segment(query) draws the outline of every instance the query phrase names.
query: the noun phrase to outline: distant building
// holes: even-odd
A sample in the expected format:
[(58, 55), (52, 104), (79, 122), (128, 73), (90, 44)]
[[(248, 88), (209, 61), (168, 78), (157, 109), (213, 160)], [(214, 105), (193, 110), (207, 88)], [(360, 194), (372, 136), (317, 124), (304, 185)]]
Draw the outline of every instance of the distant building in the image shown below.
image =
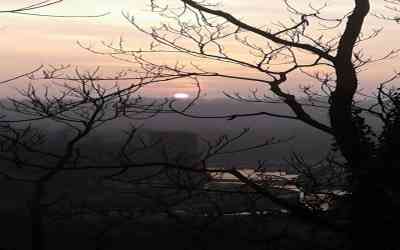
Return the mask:
[[(255, 183), (261, 186), (265, 186), (270, 191), (277, 197), (284, 199), (294, 204), (298, 204), (300, 201), (300, 191), (294, 184), (298, 175), (288, 174), (284, 171), (272, 172), (264, 171), (260, 172), (254, 169), (237, 169), (240, 173), (248, 178)], [(245, 183), (244, 183), (232, 174), (221, 171), (222, 172), (214, 172), (215, 171), (221, 170), (221, 168), (212, 168), (214, 173), (211, 176), (211, 180), (205, 185), (205, 189), (227, 191), (238, 194), (236, 200), (246, 200), (246, 194), (251, 194), (256, 191)], [(265, 197), (256, 201), (250, 206), (256, 207), (259, 211), (276, 210), (281, 211), (282, 208), (270, 200)], [(247, 210), (247, 207), (243, 208)]]

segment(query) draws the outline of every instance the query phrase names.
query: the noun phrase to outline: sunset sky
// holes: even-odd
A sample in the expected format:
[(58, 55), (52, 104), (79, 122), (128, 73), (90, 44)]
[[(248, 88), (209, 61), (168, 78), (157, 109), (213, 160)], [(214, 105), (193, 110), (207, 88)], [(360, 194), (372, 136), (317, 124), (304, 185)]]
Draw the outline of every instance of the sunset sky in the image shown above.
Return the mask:
[[(59, 15), (94, 15), (107, 12), (112, 13), (104, 17), (96, 18), (59, 18), (37, 17), (21, 15), (0, 14), (0, 52), (1, 56), (0, 65), (0, 80), (21, 73), (29, 71), (38, 65), (61, 64), (69, 64), (85, 68), (92, 68), (99, 66), (111, 71), (129, 67), (128, 64), (102, 56), (92, 54), (77, 46), (76, 40), (85, 43), (98, 44), (102, 41), (117, 41), (122, 35), (131, 48), (146, 46), (150, 40), (135, 30), (121, 15), (121, 11), (126, 11), (136, 16), (138, 21), (146, 26), (159, 23), (157, 15), (149, 12), (148, 1), (144, 0), (66, 0), (62, 3), (36, 12)], [(287, 20), (288, 16), (285, 8), (280, 0), (267, 1), (263, 0), (244, 1), (240, 0), (222, 1), (224, 8), (242, 19), (254, 24), (261, 25), (269, 24), (278, 20)], [(378, 28), (384, 27), (382, 34), (377, 38), (368, 42), (364, 45), (366, 54), (377, 56), (399, 47), (399, 39), (397, 35), (400, 29), (400, 25), (371, 16), (367, 21), (365, 32)], [(376, 83), (389, 77), (395, 70), (400, 68), (399, 59), (371, 66), (369, 70), (360, 74), (363, 89), (373, 90)], [(245, 92), (249, 88), (257, 86), (248, 83), (234, 82), (227, 83), (226, 80), (203, 79), (202, 83), (209, 96), (214, 97), (219, 96), (222, 90)], [(163, 96), (169, 96), (177, 92), (190, 92), (186, 84), (179, 83), (171, 83), (171, 85), (158, 86), (148, 89), (150, 95)], [(331, 1), (327, 13), (334, 16), (346, 13), (351, 7), (351, 1), (345, 0)], [(30, 4), (34, 0), (1, 0), (0, 10), (16, 8)], [(22, 86), (22, 79), (1, 87), (3, 96), (12, 93), (14, 87)], [(388, 13), (383, 8), (383, 1), (375, 1), (371, 13)], [(297, 75), (289, 84), (289, 88), (295, 88), (300, 84), (304, 84), (308, 81)], [(226, 65), (221, 64), (216, 66), (219, 71), (229, 70)], [(177, 0), (162, 0), (173, 5)], [(291, 1), (300, 3), (305, 1)], [(236, 51), (240, 54), (244, 51)]]

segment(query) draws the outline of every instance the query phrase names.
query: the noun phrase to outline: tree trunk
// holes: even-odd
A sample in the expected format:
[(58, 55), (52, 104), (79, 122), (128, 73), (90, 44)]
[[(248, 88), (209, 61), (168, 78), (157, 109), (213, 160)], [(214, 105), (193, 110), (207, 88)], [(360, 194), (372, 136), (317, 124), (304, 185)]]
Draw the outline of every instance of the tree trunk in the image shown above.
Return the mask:
[(383, 186), (385, 179), (383, 177), (384, 162), (377, 157), (375, 150), (367, 141), (362, 129), (355, 119), (352, 109), (354, 96), (357, 90), (358, 84), (357, 74), (352, 61), (354, 47), (362, 28), (365, 18), (369, 11), (369, 0), (355, 0), (355, 7), (352, 14), (349, 16), (346, 28), (339, 43), (337, 55), (334, 62), (337, 76), (336, 88), (331, 97), (330, 118), (333, 132), (337, 145), (348, 163), (352, 178), (351, 180), (352, 202), (352, 223), (349, 234), (352, 244), (350, 249), (366, 249), (387, 250), (395, 249), (392, 245), (396, 243), (395, 238), (388, 224), (393, 216), (394, 212), (391, 208), (390, 200), (385, 193)]

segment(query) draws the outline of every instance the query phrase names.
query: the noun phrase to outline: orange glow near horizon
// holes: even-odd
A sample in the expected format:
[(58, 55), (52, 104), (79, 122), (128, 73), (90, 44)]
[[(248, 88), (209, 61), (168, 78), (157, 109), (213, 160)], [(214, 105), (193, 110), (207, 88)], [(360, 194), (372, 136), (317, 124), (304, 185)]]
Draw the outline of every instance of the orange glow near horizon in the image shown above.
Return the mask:
[[(100, 65), (104, 69), (118, 71), (119, 68), (128, 68), (132, 65), (107, 57), (93, 54), (84, 50), (77, 45), (76, 41), (80, 41), (86, 44), (100, 45), (102, 41), (118, 41), (122, 35), (131, 49), (148, 46), (149, 38), (135, 30), (121, 15), (121, 11), (126, 11), (135, 16), (139, 22), (147, 27), (160, 21), (155, 14), (149, 12), (148, 2), (140, 0), (116, 0), (112, 1), (104, 0), (65, 0), (62, 4), (39, 11), (60, 15), (90, 15), (111, 12), (108, 16), (97, 18), (52, 18), (17, 15), (0, 15), (0, 31), (2, 35), (0, 42), (0, 52), (2, 56), (0, 63), (0, 81), (22, 72), (27, 72), (39, 65), (53, 65), (66, 64), (86, 68), (93, 68)], [(254, 24), (261, 20), (266, 22), (259, 25), (264, 27), (274, 22), (288, 19), (288, 15), (280, 0), (265, 4), (265, 0), (257, 0), (244, 3), (240, 0), (223, 1), (223, 7), (242, 19)], [(366, 34), (374, 28), (384, 27), (385, 29), (379, 37), (366, 43), (364, 47), (365, 53), (377, 57), (381, 56), (386, 52), (398, 48), (398, 39), (395, 31), (400, 30), (400, 25), (386, 21), (380, 20), (371, 16), (367, 21), (365, 30)], [(388, 62), (376, 64), (360, 75), (361, 88), (373, 90), (376, 83), (387, 79), (400, 65), (399, 60), (396, 59)], [(211, 92), (207, 96), (216, 96), (224, 90), (245, 92), (250, 88), (259, 86), (253, 84), (213, 78), (214, 79), (202, 79), (203, 89)], [(161, 87), (152, 87), (152, 91), (158, 95), (169, 95), (180, 92), (183, 87), (186, 93), (191, 86), (179, 83), (174, 83)], [(235, 72), (239, 74), (253, 74), (238, 68), (221, 63), (212, 63), (212, 71), (225, 72)], [(347, 0), (335, 1), (335, 8), (331, 7), (329, 13), (334, 16), (347, 11), (351, 6)], [(1, 9), (13, 8), (27, 5), (32, 1), (20, 0), (2, 0)], [(308, 79), (295, 75), (292, 86), (296, 89), (300, 84), (307, 83)], [(374, 13), (382, 10), (383, 2), (375, 1), (373, 8)], [(233, 47), (230, 50), (239, 56), (245, 55), (247, 51)], [(14, 85), (0, 86), (3, 88), (23, 86), (20, 79)], [(165, 56), (159, 60), (170, 62), (178, 58)], [(7, 95), (12, 90), (3, 90), (1, 95)], [(292, 0), (298, 4), (303, 4), (301, 0)], [(169, 3), (176, 0), (167, 0)]]

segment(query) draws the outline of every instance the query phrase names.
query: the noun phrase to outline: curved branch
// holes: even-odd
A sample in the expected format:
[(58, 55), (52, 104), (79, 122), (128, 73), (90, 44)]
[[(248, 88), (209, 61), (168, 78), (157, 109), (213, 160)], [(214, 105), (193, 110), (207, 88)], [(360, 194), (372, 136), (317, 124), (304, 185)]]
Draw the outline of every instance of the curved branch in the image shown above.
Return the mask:
[(272, 41), (279, 44), (291, 47), (302, 49), (315, 54), (325, 59), (330, 61), (334, 61), (334, 57), (327, 52), (319, 49), (315, 47), (308, 44), (299, 43), (290, 41), (280, 38), (276, 35), (260, 29), (245, 23), (236, 18), (229, 13), (219, 10), (215, 10), (211, 9), (192, 0), (180, 0), (184, 3), (200, 11), (206, 12), (206, 13), (221, 17), (225, 19), (231, 23), (238, 26), (238, 27), (249, 31), (259, 35)]

